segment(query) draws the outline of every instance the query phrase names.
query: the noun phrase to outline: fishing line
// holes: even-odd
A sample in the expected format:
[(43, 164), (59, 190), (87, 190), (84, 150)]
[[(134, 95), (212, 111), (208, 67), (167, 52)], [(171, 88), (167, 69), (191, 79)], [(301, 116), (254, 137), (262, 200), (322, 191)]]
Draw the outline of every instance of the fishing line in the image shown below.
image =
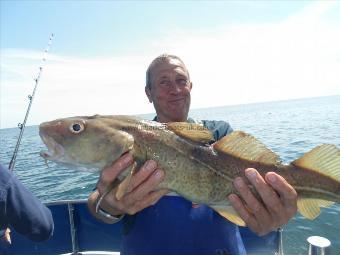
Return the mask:
[(28, 95), (29, 103), (25, 116), (23, 123), (18, 123), (18, 128), (20, 129), (20, 133), (16, 144), (14, 152), (9, 165), (9, 170), (13, 171), (15, 164), (16, 159), (18, 152), (19, 147), (22, 139), (23, 134), (26, 124), (29, 114), (30, 110), (35, 94), (37, 87), (39, 83), (44, 64), (45, 64), (47, 57), (48, 52), (49, 52), (52, 41), (54, 35), (53, 32), (49, 38), (48, 43), (45, 49), (37, 77), (34, 79), (35, 83), (35, 85), (33, 91), (31, 95)]

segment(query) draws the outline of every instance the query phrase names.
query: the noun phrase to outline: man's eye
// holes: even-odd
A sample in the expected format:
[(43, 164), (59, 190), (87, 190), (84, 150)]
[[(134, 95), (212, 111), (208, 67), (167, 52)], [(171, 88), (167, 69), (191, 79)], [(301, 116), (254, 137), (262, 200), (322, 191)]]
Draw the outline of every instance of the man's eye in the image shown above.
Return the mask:
[(170, 81), (166, 80), (162, 80), (160, 83), (160, 85), (167, 86), (170, 84)]
[(185, 79), (178, 79), (177, 82), (177, 84), (181, 85), (185, 85), (189, 82)]

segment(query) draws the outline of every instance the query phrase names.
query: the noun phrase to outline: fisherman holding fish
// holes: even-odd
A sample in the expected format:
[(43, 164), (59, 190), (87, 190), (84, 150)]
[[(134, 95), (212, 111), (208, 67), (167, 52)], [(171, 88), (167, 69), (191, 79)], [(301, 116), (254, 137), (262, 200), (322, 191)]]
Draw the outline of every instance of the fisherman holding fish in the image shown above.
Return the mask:
[[(123, 218), (125, 229), (121, 254), (246, 254), (245, 250), (239, 231), (238, 226), (225, 219), (209, 207), (202, 205), (193, 204), (184, 198), (170, 194), (168, 189), (159, 189), (166, 173), (159, 167), (157, 161), (149, 160), (130, 176), (128, 189), (118, 200), (115, 188), (106, 194), (108, 188), (127, 167), (133, 165), (134, 157), (129, 153), (125, 153), (110, 166), (103, 169), (95, 191), (91, 194), (88, 200), (89, 209), (95, 217), (107, 223), (114, 223)], [(275, 230), (288, 222), (295, 214), (297, 210), (297, 192), (284, 178), (274, 172), (268, 172), (263, 179), (256, 169), (250, 168), (245, 170), (245, 177), (237, 177), (233, 183), (238, 194), (231, 194), (224, 199), (231, 204), (230, 210), (236, 211), (244, 223), (254, 232), (261, 236)], [(155, 120), (161, 123), (180, 122), (194, 122), (188, 116), (190, 105), (192, 83), (187, 69), (181, 59), (173, 55), (161, 55), (152, 61), (147, 71), (145, 92), (149, 100), (153, 104), (157, 114)], [(232, 132), (228, 123), (221, 121), (203, 121), (204, 125), (213, 132), (215, 141)], [(248, 182), (254, 186), (260, 197), (254, 196), (249, 187)]]
[[(327, 144), (319, 145), (287, 165), (282, 163), (278, 156), (253, 136), (240, 131), (233, 131), (227, 122), (203, 120), (196, 124), (188, 115), (192, 85), (188, 72), (183, 62), (177, 56), (163, 55), (153, 60), (148, 69), (145, 91), (150, 102), (154, 104), (157, 115), (153, 121), (143, 120), (133, 116), (111, 115), (78, 116), (60, 119), (40, 124), (38, 132), (49, 150), (40, 153), (47, 160), (98, 169), (101, 173), (96, 189), (88, 198), (88, 206), (92, 214), (99, 219), (111, 224), (123, 219), (124, 231), (121, 250), (122, 254), (246, 254), (238, 226), (247, 226), (259, 235), (267, 234), (286, 223), (298, 211), (308, 219), (315, 219), (320, 213), (320, 207), (330, 206), (333, 202), (340, 203), (340, 151), (335, 145)], [(273, 247), (267, 251), (260, 251), (265, 254), (277, 248)], [(262, 244), (267, 248), (271, 241)]]

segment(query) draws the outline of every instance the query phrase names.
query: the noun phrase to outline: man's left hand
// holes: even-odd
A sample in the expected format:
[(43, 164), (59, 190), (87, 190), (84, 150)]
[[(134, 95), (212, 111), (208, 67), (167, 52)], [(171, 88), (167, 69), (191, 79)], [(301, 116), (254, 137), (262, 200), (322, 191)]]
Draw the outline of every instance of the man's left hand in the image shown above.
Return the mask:
[(232, 194), (228, 196), (228, 197), (233, 207), (251, 230), (261, 236), (275, 230), (288, 222), (295, 214), (297, 210), (297, 194), (294, 188), (281, 176), (273, 172), (268, 172), (263, 179), (256, 169), (249, 168), (245, 170), (245, 174), (248, 179), (262, 198), (260, 202), (253, 194), (246, 183), (241, 177), (237, 177), (234, 181), (234, 185), (243, 200), (243, 202), (238, 195)]

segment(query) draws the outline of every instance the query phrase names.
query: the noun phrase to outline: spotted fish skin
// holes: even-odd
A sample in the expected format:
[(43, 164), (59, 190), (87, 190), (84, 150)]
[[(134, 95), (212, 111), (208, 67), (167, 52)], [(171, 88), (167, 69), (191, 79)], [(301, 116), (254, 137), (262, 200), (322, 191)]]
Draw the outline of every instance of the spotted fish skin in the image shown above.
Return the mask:
[[(232, 183), (236, 177), (245, 175), (245, 169), (251, 167), (257, 169), (262, 176), (271, 171), (276, 172), (286, 179), (297, 191), (299, 200), (298, 205), (300, 211), (308, 218), (315, 218), (320, 212), (319, 206), (327, 206), (333, 202), (340, 203), (340, 151), (335, 145), (320, 145), (288, 165), (283, 165), (276, 154), (271, 151), (255, 138), (241, 131), (236, 131), (209, 146), (208, 142), (212, 136), (208, 130), (197, 124), (181, 123), (170, 123), (164, 124), (152, 121), (148, 121), (129, 116), (109, 116), (93, 115), (59, 119), (41, 124), (39, 131), (41, 137), (49, 150), (40, 154), (46, 159), (76, 165), (101, 169), (110, 165), (124, 153), (129, 152), (133, 154), (139, 166), (149, 159), (157, 161), (159, 167), (165, 171), (165, 178), (158, 188), (167, 188), (196, 203), (203, 203), (209, 205), (225, 217), (239, 225), (245, 224), (230, 207), (227, 200), (227, 196), (232, 193), (237, 193)], [(123, 179), (130, 171), (125, 171), (120, 178)], [(236, 219), (229, 216), (234, 215)]]

